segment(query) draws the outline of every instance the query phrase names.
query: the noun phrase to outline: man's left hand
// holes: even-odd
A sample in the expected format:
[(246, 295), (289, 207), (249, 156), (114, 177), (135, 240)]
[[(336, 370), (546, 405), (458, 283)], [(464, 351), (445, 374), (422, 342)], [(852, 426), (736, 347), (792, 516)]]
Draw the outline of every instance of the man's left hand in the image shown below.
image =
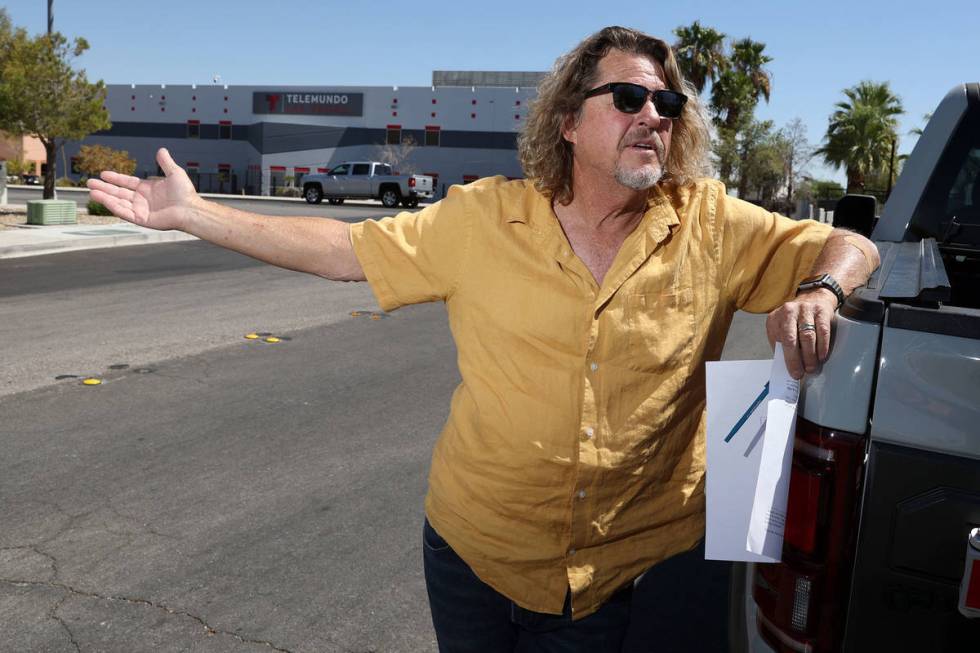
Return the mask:
[(790, 375), (795, 379), (801, 379), (804, 372), (813, 373), (827, 358), (829, 354), (831, 333), (831, 325), (837, 306), (837, 298), (831, 290), (819, 288), (801, 293), (792, 301), (786, 303), (768, 315), (766, 328), (771, 347), (778, 341), (782, 343), (785, 362)]

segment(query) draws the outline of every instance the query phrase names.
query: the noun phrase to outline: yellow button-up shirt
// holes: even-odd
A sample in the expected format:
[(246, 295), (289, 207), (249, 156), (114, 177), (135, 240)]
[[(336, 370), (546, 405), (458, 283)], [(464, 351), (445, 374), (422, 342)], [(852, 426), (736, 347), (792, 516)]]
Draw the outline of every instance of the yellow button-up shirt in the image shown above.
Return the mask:
[(433, 453), (425, 511), (432, 525), (482, 580), (526, 609), (559, 615), (570, 589), (573, 619), (595, 612), (608, 597), (657, 562), (693, 547), (703, 535), (705, 520), (705, 361), (718, 359), (735, 309), (766, 313), (793, 297), (798, 282), (808, 274), (831, 229), (826, 225), (782, 217), (726, 195), (722, 184), (706, 179), (684, 189), (651, 191), (645, 216), (624, 242), (600, 286), (572, 249), (547, 198), (525, 181), (507, 181), (499, 177), (451, 188), (447, 198), (420, 211), (351, 226), (356, 256), (382, 309), (435, 300), (445, 300), (463, 381), (453, 394), (449, 417)]

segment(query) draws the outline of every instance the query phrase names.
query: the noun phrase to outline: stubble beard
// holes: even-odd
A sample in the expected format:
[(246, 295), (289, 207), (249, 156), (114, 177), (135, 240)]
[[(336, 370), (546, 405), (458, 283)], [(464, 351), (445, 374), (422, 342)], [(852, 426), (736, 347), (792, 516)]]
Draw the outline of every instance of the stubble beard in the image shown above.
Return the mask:
[(662, 179), (663, 175), (662, 167), (658, 166), (654, 168), (647, 166), (637, 169), (626, 169), (622, 166), (618, 166), (615, 171), (615, 178), (618, 183), (628, 188), (635, 190), (646, 190), (653, 187)]
[(658, 135), (654, 134), (654, 145), (658, 159), (657, 164), (648, 164), (635, 168), (627, 168), (622, 162), (618, 162), (614, 172), (614, 177), (618, 183), (633, 190), (643, 191), (651, 188), (661, 181), (664, 175), (665, 149)]

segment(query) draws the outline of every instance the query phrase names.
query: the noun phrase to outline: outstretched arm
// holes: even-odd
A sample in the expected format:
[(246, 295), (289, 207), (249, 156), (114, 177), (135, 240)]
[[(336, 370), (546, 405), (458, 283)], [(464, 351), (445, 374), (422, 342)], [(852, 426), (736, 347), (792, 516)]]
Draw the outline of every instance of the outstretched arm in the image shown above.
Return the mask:
[(352, 247), (347, 223), (326, 218), (300, 217), (272, 217), (241, 211), (203, 200), (196, 192), (188, 176), (173, 160), (167, 150), (161, 148), (157, 154), (157, 160), (165, 175), (163, 179), (150, 181), (109, 171), (101, 173), (101, 179), (92, 179), (87, 182), (93, 200), (106, 206), (114, 215), (138, 225), (163, 230), (176, 229), (271, 264), (336, 280), (363, 281), (365, 276)]

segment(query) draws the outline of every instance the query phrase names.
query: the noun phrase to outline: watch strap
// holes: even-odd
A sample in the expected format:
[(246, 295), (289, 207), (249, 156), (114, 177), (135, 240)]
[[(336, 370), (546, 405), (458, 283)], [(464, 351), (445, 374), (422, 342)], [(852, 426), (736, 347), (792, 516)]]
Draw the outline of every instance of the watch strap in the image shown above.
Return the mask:
[(843, 305), (846, 298), (842, 289), (838, 282), (829, 274), (822, 274), (805, 279), (800, 283), (797, 289), (797, 295), (801, 292), (818, 288), (825, 288), (832, 291), (838, 299), (838, 308)]

